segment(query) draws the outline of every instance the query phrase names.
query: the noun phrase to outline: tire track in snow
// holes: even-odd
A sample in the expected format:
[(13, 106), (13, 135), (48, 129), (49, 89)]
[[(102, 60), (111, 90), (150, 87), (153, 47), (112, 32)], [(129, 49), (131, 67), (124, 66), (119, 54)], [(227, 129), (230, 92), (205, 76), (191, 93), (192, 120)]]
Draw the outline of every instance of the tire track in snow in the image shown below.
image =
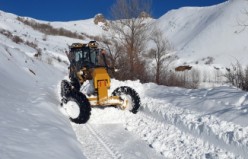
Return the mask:
[(72, 125), (77, 137), (81, 144), (83, 153), (89, 158), (96, 159), (94, 158), (103, 159), (111, 158), (136, 159), (149, 159), (154, 158), (158, 159), (163, 158), (163, 156), (150, 147), (148, 143), (143, 140), (136, 134), (132, 132), (125, 129), (125, 125), (126, 121), (132, 113), (116, 109), (117, 108), (108, 108), (102, 109), (94, 108), (92, 110), (92, 114), (91, 118), (88, 123), (83, 125), (79, 125), (72, 123)]
[(122, 158), (120, 154), (115, 150), (114, 149), (112, 145), (105, 140), (104, 141), (104, 137), (99, 134), (101, 133), (99, 133), (89, 124), (86, 125), (86, 126), (95, 137), (99, 142), (106, 150), (112, 157), (112, 158), (116, 159), (120, 159)]
[(103, 138), (90, 124), (79, 125), (72, 123), (72, 125), (78, 139), (82, 146), (82, 148), (81, 148), (83, 152), (87, 158), (92, 159), (110, 158), (115, 159), (120, 159), (122, 158), (121, 154), (116, 151), (111, 144), (104, 140), (104, 136)]

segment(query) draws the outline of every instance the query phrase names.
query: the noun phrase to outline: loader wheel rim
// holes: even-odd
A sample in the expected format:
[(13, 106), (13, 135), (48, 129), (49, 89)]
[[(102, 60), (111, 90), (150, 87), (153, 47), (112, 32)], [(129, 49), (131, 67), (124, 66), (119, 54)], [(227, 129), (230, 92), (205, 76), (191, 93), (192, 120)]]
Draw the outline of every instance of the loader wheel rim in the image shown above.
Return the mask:
[(74, 101), (69, 101), (64, 105), (66, 106), (64, 106), (67, 113), (70, 118), (75, 119), (80, 115), (80, 109), (78, 104)]
[(119, 96), (124, 102), (124, 106), (125, 104), (125, 99), (127, 103), (127, 107), (126, 109), (123, 105), (119, 107), (122, 109), (129, 110), (131, 112), (135, 114), (138, 110), (141, 104), (139, 95), (138, 94), (135, 90), (127, 86), (123, 86), (116, 88), (112, 93), (113, 96)]
[(130, 110), (128, 111), (132, 110), (133, 107), (132, 104), (133, 106), (132, 97), (128, 95), (122, 94), (121, 96), (120, 94), (120, 98), (124, 101), (123, 105), (121, 105), (121, 109), (126, 110)]

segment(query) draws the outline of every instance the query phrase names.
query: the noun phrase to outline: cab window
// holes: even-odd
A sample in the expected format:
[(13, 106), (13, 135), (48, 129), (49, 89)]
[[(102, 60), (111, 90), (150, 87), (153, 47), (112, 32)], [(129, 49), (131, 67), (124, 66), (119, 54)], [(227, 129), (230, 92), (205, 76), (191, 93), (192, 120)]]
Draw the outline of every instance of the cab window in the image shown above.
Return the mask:
[(97, 57), (98, 55), (98, 51), (96, 49), (92, 49), (91, 52), (90, 56), (91, 55), (90, 59), (91, 57), (91, 62), (95, 65), (99, 64), (98, 63)]
[(82, 52), (79, 50), (75, 52), (75, 61), (78, 62), (81, 58), (82, 60)]

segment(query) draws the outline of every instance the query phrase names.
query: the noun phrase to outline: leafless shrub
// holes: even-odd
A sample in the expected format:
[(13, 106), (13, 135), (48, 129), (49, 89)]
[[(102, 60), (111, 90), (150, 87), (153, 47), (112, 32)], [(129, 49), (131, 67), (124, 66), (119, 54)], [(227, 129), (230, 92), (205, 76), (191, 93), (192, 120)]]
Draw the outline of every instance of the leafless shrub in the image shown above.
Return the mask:
[(197, 70), (193, 69), (193, 70), (181, 72), (176, 72), (169, 70), (168, 72), (168, 70), (162, 74), (161, 75), (163, 80), (161, 80), (161, 84), (163, 85), (177, 87), (181, 87), (190, 89), (194, 89), (198, 88), (200, 81), (200, 72)]
[(203, 82), (207, 82), (209, 80), (208, 75), (206, 71), (204, 71), (203, 74), (202, 80)]
[(245, 67), (247, 68), (242, 68), (241, 64), (238, 61), (236, 64), (231, 66), (230, 70), (228, 71), (227, 72), (224, 76), (226, 77), (227, 81), (228, 82), (232, 84), (234, 86), (246, 91), (248, 91), (248, 66)]
[(36, 44), (37, 43), (27, 41), (26, 40), (25, 44), (35, 49), (39, 46)]
[(170, 86), (176, 86), (181, 87), (183, 86), (183, 82), (182, 81), (180, 77), (179, 79), (179, 77), (175, 72), (171, 71), (166, 71), (162, 74), (160, 75), (163, 77), (161, 81), (162, 86), (163, 85)]
[(186, 82), (186, 88), (194, 89), (198, 88), (200, 81), (200, 72), (198, 70), (194, 69), (190, 71), (189, 72), (189, 76)]
[(24, 41), (23, 39), (16, 35), (15, 34), (12, 38), (12, 41), (18, 44), (21, 43), (25, 42)]
[(86, 38), (82, 35), (78, 34), (74, 32), (72, 32), (63, 28), (56, 28), (52, 27), (49, 23), (47, 24), (41, 23), (35, 22), (37, 21), (26, 19), (28, 18), (17, 17), (17, 21), (18, 20), (23, 23), (27, 25), (32, 27), (35, 30), (37, 30), (47, 35), (56, 35), (69, 37), (73, 38), (84, 39)]
[(25, 42), (24, 41), (22, 38), (16, 35), (13, 35), (10, 31), (3, 29), (2, 30), (1, 28), (0, 33), (10, 39), (14, 42), (18, 44), (21, 43)]
[(43, 51), (39, 48), (36, 48), (36, 52), (37, 51), (34, 55), (34, 57), (35, 57), (39, 60), (41, 60), (42, 52)]
[(214, 79), (216, 83), (220, 83), (222, 80), (223, 75), (221, 70), (219, 69), (215, 69), (214, 74)]
[(209, 65), (213, 63), (214, 62), (214, 58), (212, 57), (207, 57), (205, 63), (207, 65)]
[(243, 90), (248, 91), (248, 66), (247, 66), (244, 71), (244, 79), (243, 86)]
[(13, 36), (13, 35), (10, 31), (3, 29), (1, 29), (0, 32), (2, 35), (6, 36), (6, 37), (11, 39)]

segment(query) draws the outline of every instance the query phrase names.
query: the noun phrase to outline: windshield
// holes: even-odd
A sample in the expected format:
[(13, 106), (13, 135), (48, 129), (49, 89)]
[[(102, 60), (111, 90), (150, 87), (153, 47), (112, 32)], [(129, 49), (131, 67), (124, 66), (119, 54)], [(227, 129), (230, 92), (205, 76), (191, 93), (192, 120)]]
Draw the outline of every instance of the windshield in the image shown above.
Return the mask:
[(78, 66), (78, 67), (87, 66), (97, 66), (98, 64), (98, 60), (99, 50), (95, 48), (83, 47), (85, 48), (82, 48), (72, 49), (70, 53), (72, 55), (70, 55), (72, 59), (74, 59)]

